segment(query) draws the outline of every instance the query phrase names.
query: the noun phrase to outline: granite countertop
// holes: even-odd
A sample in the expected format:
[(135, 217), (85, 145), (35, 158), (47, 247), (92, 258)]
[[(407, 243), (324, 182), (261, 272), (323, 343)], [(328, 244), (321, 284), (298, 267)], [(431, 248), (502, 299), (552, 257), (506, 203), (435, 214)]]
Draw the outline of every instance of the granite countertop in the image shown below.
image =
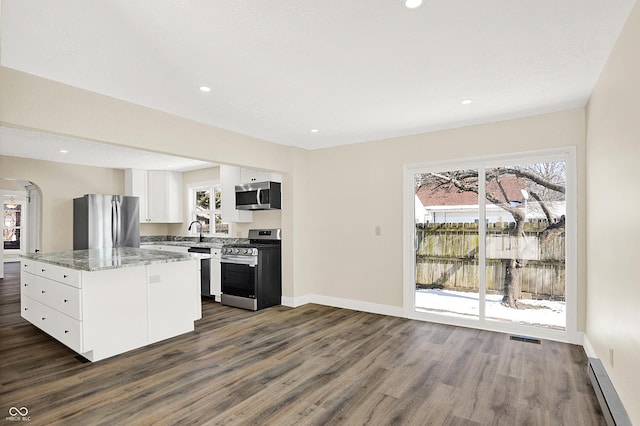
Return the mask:
[(191, 253), (182, 253), (125, 247), (127, 248), (112, 248), (79, 250), (58, 252), (40, 253), (22, 255), (21, 257), (72, 269), (84, 271), (96, 271), (148, 265), (154, 263), (163, 263), (187, 261), (198, 259), (207, 258), (211, 255)]
[(199, 242), (197, 237), (169, 236), (141, 236), (141, 245), (170, 245), (184, 247), (220, 248), (227, 244), (236, 243), (247, 243), (250, 241), (245, 238), (221, 237), (204, 237), (203, 242)]
[(214, 242), (201, 242), (179, 241), (175, 241), (168, 240), (164, 241), (141, 242), (141, 246), (164, 245), (184, 247), (190, 247), (213, 248), (222, 248), (224, 245), (224, 243)]

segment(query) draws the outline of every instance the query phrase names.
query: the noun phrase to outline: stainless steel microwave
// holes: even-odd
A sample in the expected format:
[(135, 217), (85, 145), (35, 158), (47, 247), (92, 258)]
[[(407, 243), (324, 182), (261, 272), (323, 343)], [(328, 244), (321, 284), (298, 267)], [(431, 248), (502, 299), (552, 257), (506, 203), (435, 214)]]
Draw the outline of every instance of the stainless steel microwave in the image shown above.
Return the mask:
[(253, 182), (235, 186), (236, 209), (241, 210), (260, 210), (281, 209), (281, 183), (268, 181), (266, 182)]

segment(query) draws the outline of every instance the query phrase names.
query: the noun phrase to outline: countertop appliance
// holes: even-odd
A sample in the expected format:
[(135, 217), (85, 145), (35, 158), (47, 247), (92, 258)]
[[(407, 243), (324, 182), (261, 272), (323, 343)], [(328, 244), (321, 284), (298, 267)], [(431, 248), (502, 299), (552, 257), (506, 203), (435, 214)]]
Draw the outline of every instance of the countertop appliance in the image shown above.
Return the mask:
[(250, 244), (231, 244), (223, 246), (221, 257), (221, 300), (222, 304), (255, 311), (260, 309), (281, 304), (281, 229), (250, 229), (248, 236)]
[(73, 246), (74, 250), (101, 248), (126, 247), (140, 247), (139, 216), (139, 197), (116, 195), (88, 194), (73, 200)]
[(281, 184), (278, 182), (266, 181), (268, 182), (253, 182), (235, 186), (236, 205), (236, 209), (241, 210), (260, 210), (281, 209)]

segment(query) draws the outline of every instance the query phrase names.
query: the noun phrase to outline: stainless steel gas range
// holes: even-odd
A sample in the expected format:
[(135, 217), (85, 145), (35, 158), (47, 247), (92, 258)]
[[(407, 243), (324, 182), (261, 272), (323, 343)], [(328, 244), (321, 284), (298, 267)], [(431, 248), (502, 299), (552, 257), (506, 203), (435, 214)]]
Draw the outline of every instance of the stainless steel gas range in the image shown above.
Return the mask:
[(231, 244), (223, 246), (221, 254), (221, 286), (222, 290), (221, 303), (225, 305), (256, 311), (270, 306), (279, 305), (281, 301), (281, 229), (251, 229), (248, 236), (250, 244)]

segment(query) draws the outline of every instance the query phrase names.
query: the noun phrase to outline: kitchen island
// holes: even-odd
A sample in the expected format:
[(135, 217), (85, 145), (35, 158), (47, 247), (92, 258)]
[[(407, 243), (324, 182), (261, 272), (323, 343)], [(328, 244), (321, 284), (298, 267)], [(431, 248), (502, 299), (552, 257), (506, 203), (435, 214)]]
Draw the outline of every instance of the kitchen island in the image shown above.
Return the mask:
[(113, 248), (30, 254), (22, 256), (21, 277), (21, 314), (23, 318), (91, 361), (97, 361), (162, 340), (193, 331), (195, 321), (201, 318), (199, 275), (200, 255), (133, 248)]

